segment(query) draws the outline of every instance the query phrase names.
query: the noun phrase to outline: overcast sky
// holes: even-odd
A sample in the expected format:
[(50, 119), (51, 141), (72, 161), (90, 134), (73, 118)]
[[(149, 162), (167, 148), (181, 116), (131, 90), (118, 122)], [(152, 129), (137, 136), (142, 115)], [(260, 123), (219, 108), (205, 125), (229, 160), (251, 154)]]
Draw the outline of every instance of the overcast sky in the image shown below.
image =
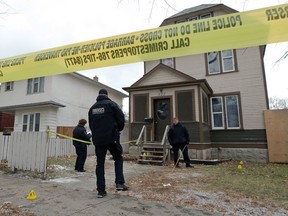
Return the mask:
[[(88, 0), (0, 0), (0, 34), (0, 59), (55, 47), (127, 33), (159, 27), (162, 21), (166, 18), (187, 8), (196, 6), (200, 4), (222, 3), (240, 12), (287, 3), (287, 0), (179, 0), (154, 0), (132, 0), (108, 0), (102, 1)], [(268, 44), (265, 59), (265, 65), (269, 96), (275, 97), (288, 98), (288, 59), (284, 60), (275, 66), (274, 64), (284, 53), (288, 48), (288, 42), (282, 43)], [(110, 67), (91, 70), (81, 71), (82, 74), (91, 78), (96, 75), (99, 77), (99, 81), (116, 89), (122, 91), (122, 87), (127, 87), (131, 85), (143, 75), (143, 63), (136, 63)], [(171, 7), (166, 4), (167, 1)]]

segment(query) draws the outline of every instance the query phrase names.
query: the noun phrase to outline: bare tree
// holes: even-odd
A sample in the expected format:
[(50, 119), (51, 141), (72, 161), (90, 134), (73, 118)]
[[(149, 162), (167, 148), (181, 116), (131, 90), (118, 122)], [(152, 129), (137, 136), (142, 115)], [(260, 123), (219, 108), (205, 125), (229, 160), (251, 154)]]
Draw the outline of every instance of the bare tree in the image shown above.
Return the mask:
[[(7, 3), (6, 4), (4, 0), (0, 0), (0, 21), (1, 21), (2, 20), (4, 19), (4, 15), (11, 14), (13, 14), (14, 13), (12, 8)], [(0, 22), (0, 26), (2, 25), (1, 22)]]
[(288, 98), (284, 98), (270, 97), (269, 100), (269, 106), (271, 110), (275, 110), (288, 109)]
[[(178, 10), (169, 3), (168, 0), (153, 0), (146, 3), (144, 4), (149, 4), (151, 5), (150, 10), (148, 17), (148, 20), (151, 20), (152, 19), (152, 15), (154, 11), (156, 3), (162, 4), (164, 10), (165, 9), (167, 14), (168, 10), (172, 10), (176, 12), (179, 12), (179, 10)], [(120, 5), (126, 0), (116, 0), (118, 1), (118, 5)], [(137, 3), (138, 1), (138, 5), (140, 8), (140, 0), (137, 0)], [(175, 4), (175, 1), (171, 1), (174, 2)], [(136, 1), (136, 0), (133, 0), (135, 1)]]

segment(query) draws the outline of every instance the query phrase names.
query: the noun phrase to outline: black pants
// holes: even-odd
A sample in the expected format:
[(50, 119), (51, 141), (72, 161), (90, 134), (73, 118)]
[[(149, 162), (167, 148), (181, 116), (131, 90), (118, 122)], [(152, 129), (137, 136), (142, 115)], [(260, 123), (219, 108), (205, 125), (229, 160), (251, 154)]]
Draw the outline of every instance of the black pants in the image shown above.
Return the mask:
[(179, 154), (179, 148), (183, 153), (184, 161), (186, 165), (186, 166), (190, 165), (190, 160), (188, 154), (188, 147), (184, 143), (182, 144), (174, 144), (172, 147), (172, 148), (174, 155), (174, 164), (177, 165), (178, 165), (177, 161), (179, 162), (178, 158)]
[(99, 191), (104, 192), (106, 187), (105, 180), (105, 160), (107, 152), (108, 149), (112, 156), (114, 161), (115, 177), (115, 184), (124, 184), (125, 182), (123, 172), (123, 159), (122, 155), (123, 151), (122, 147), (120, 143), (112, 143), (112, 144), (100, 146), (95, 146), (95, 151), (97, 159), (96, 172), (96, 176), (97, 180), (96, 184), (98, 193)]
[(84, 170), (84, 166), (87, 156), (87, 145), (83, 144), (84, 145), (74, 145), (75, 147), (77, 156), (75, 166), (75, 170), (79, 171), (83, 171)]

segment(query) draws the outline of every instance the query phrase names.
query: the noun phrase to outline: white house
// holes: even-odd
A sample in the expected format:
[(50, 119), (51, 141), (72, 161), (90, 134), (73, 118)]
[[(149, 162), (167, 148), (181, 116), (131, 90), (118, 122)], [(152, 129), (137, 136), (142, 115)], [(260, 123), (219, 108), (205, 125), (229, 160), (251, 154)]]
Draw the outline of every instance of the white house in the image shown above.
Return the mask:
[[(123, 89), (129, 92), (130, 139), (135, 139), (140, 132), (142, 127), (145, 123), (145, 117), (153, 118), (152, 129), (149, 131), (153, 141), (158, 142), (162, 140), (166, 125), (170, 124), (173, 117), (178, 116), (183, 125), (187, 126), (191, 138), (189, 148), (194, 153), (193, 158), (206, 159), (222, 155), (227, 158), (242, 159), (253, 161), (267, 161), (267, 141), (264, 120), (264, 111), (269, 109), (265, 73), (263, 59), (265, 52), (265, 45), (240, 49), (222, 50), (217, 50), (213, 52), (144, 62), (144, 73), (143, 77), (130, 86)], [(164, 20), (161, 26), (201, 19), (237, 12), (237, 11), (222, 4), (204, 4), (196, 7), (188, 8)]]
[(98, 93), (101, 88), (106, 88), (108, 91), (109, 97), (122, 107), (123, 98), (127, 97), (127, 95), (110, 87), (98, 82), (98, 78), (91, 79), (75, 72), (72, 73), (42, 77), (5, 83), (1, 83), (0, 96), (0, 133), (5, 128), (10, 128), (16, 132), (27, 131), (46, 131), (48, 126), (53, 131), (57, 131), (58, 127), (73, 127), (77, 125), (79, 119), (83, 118), (88, 120), (88, 109), (95, 103)]

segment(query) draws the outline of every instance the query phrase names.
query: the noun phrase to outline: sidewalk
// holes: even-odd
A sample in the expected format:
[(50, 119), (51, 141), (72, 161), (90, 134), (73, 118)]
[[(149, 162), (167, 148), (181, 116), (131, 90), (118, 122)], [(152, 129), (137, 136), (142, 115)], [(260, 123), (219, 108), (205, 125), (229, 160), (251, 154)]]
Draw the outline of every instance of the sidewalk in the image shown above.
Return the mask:
[[(110, 192), (114, 186), (114, 172), (113, 161), (106, 161), (107, 165), (106, 172), (106, 184), (109, 189), (107, 197), (99, 199), (95, 190), (95, 174), (94, 170), (89, 170), (84, 173), (76, 173), (72, 176), (50, 180), (46, 180), (32, 179), (19, 176), (17, 174), (11, 175), (7, 175), (0, 172), (0, 205), (7, 201), (12, 202), (13, 205), (30, 211), (34, 213), (38, 216), (49, 216), (88, 215), (99, 215), (103, 216), (114, 215), (132, 216), (137, 215), (194, 215), (198, 216), (217, 215), (221, 215), (178, 206), (163, 204), (156, 202), (140, 200), (127, 195), (127, 192)], [(164, 167), (159, 166), (141, 165), (124, 161), (125, 179), (149, 171), (155, 171)], [(27, 200), (26, 198), (31, 190), (34, 190), (37, 196), (36, 200)]]

